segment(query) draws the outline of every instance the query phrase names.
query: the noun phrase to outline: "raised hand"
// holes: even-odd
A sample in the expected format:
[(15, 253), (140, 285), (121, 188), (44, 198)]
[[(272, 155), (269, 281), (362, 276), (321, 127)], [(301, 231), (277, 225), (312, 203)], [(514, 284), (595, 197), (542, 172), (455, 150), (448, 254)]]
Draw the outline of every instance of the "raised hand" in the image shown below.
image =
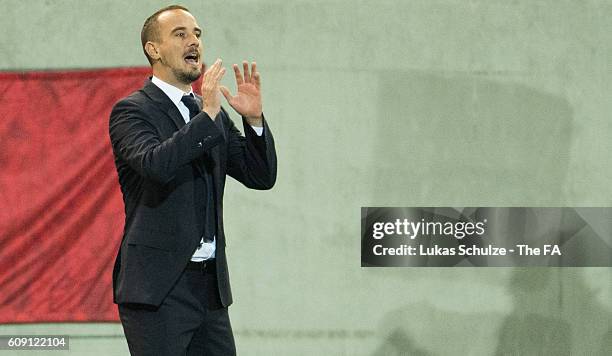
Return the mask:
[(244, 73), (241, 73), (237, 64), (233, 64), (237, 87), (237, 94), (233, 97), (225, 86), (220, 86), (220, 89), (230, 105), (241, 115), (245, 117), (250, 124), (254, 126), (262, 126), (262, 104), (260, 88), (260, 74), (257, 72), (256, 63), (252, 62), (250, 71), (249, 68), (249, 63), (243, 60), (243, 69)]
[(202, 111), (206, 112), (210, 118), (214, 120), (220, 109), (219, 86), (220, 81), (225, 72), (225, 68), (223, 68), (221, 59), (217, 59), (211, 67), (207, 69), (203, 76), (201, 87), (201, 91), (203, 102), (203, 106)]

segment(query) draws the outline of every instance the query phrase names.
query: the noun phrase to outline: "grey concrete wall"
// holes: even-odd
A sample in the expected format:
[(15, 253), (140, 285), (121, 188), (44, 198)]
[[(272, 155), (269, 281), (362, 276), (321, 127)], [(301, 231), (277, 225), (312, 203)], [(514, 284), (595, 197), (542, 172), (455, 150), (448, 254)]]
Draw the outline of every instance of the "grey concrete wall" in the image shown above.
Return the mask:
[[(612, 273), (609, 268), (507, 269), (364, 269), (359, 267), (360, 206), (608, 206), (612, 203), (611, 118), (612, 0), (565, 0), (263, 1), (185, 1), (205, 30), (205, 61), (220, 57), (229, 64), (246, 58), (256, 60), (262, 74), (264, 109), (275, 134), (279, 157), (278, 185), (270, 192), (252, 192), (234, 183), (228, 184), (225, 202), (230, 268), (236, 302), (230, 311), (241, 355), (462, 355), (551, 354), (602, 355), (612, 353)], [(166, 1), (30, 1), (0, 0), (0, 70), (145, 66), (138, 35), (144, 19)], [(57, 330), (76, 335), (72, 354), (125, 354), (127, 350), (119, 325), (0, 325), (0, 333)], [(234, 88), (229, 76), (224, 83)]]

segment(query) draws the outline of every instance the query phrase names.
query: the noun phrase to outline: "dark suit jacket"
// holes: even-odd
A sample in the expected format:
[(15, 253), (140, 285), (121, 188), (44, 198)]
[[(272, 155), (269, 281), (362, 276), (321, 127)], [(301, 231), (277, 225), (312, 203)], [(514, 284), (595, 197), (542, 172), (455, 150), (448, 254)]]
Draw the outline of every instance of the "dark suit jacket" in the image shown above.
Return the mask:
[(177, 108), (161, 89), (148, 80), (142, 89), (119, 101), (114, 107), (110, 116), (109, 131), (124, 202), (126, 219), (123, 237), (113, 270), (114, 303), (138, 303), (159, 306), (189, 261), (201, 239), (204, 214), (197, 210), (197, 202), (206, 198), (194, 196), (195, 181), (205, 168), (212, 172), (217, 215), (216, 256), (219, 294), (224, 307), (232, 303), (225, 249), (225, 238), (223, 226), (223, 192), (227, 173), (251, 189), (270, 189), (276, 181), (276, 156), (272, 134), (264, 119), (264, 135), (260, 138), (243, 119), (245, 136), (241, 135), (224, 109), (213, 122), (206, 113), (199, 113), (186, 125)]

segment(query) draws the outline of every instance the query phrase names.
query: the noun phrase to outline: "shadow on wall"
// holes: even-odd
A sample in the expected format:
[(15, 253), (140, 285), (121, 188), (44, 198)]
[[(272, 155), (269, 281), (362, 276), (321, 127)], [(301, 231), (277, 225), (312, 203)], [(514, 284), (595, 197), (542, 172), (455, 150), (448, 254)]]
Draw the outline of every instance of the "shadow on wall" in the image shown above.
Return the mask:
[(612, 313), (599, 303), (594, 292), (585, 282), (581, 270), (557, 268), (553, 269), (548, 268), (526, 269), (515, 269), (508, 288), (513, 297), (514, 311), (506, 317), (499, 332), (499, 341), (495, 356), (510, 355), (593, 355), (599, 356), (612, 355)]
[(401, 356), (405, 355), (418, 356), (430, 356), (431, 354), (417, 346), (415, 342), (401, 329), (396, 329), (388, 335), (383, 345), (380, 346), (371, 356)]
[(377, 329), (381, 332), (381, 342), (371, 355), (375, 356), (388, 355), (392, 356), (417, 355), (493, 355), (496, 345), (497, 331), (503, 320), (503, 314), (494, 312), (470, 312), (463, 309), (473, 309), (474, 302), (456, 298), (453, 309), (447, 307), (443, 308), (437, 307), (426, 301), (407, 305), (384, 315)]
[[(508, 287), (513, 303), (513, 311), (506, 316), (496, 312), (470, 312), (462, 310), (465, 305), (475, 303), (457, 299), (453, 310), (440, 308), (426, 302), (411, 304), (385, 314), (381, 321), (382, 342), (371, 355), (505, 355), (538, 355), (543, 356), (584, 355), (604, 356), (612, 354), (612, 313), (597, 301), (594, 291), (585, 284), (581, 270), (562, 268), (518, 268), (513, 271)], [(488, 305), (483, 305), (483, 310), (492, 308)]]
[(563, 195), (568, 166), (571, 137), (573, 110), (565, 99), (519, 84), (494, 81), (467, 74), (442, 75), (413, 72), (397, 73), (381, 73), (375, 138), (370, 169), (377, 172), (376, 184), (372, 184), (373, 200), (388, 204), (392, 202), (446, 202), (459, 205), (468, 205), (472, 202), (499, 202), (504, 204), (524, 206), (533, 201), (544, 202), (558, 202)]
[[(393, 72), (380, 75), (379, 108), (369, 170), (377, 172), (371, 200), (386, 205), (483, 205), (528, 206), (537, 203), (559, 204), (563, 199), (571, 146), (573, 111), (567, 100), (520, 84), (500, 82), (462, 73), (444, 75), (413, 72), (399, 73)], [(503, 302), (483, 299), (483, 312), (470, 312), (461, 307), (465, 301), (456, 300), (456, 309), (443, 309), (426, 302), (411, 304), (385, 314), (381, 321), (382, 342), (371, 355), (561, 355), (572, 354), (611, 355), (612, 315), (597, 299), (583, 279), (582, 270), (565, 268), (514, 269), (508, 290), (513, 302), (513, 310), (509, 315), (485, 310), (504, 310)], [(471, 269), (465, 268), (465, 283), (471, 283)], [(474, 284), (474, 288), (486, 288), (481, 284)]]

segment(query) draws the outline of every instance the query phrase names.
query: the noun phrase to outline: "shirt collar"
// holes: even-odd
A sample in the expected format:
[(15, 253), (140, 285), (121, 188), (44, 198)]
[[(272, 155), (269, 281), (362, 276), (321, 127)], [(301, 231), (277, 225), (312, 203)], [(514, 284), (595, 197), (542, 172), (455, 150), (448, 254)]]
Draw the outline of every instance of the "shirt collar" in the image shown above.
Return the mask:
[(153, 75), (151, 81), (165, 93), (176, 106), (181, 102), (182, 96), (194, 93), (192, 88), (189, 92), (185, 92), (178, 88), (172, 85), (167, 83), (160, 79)]

